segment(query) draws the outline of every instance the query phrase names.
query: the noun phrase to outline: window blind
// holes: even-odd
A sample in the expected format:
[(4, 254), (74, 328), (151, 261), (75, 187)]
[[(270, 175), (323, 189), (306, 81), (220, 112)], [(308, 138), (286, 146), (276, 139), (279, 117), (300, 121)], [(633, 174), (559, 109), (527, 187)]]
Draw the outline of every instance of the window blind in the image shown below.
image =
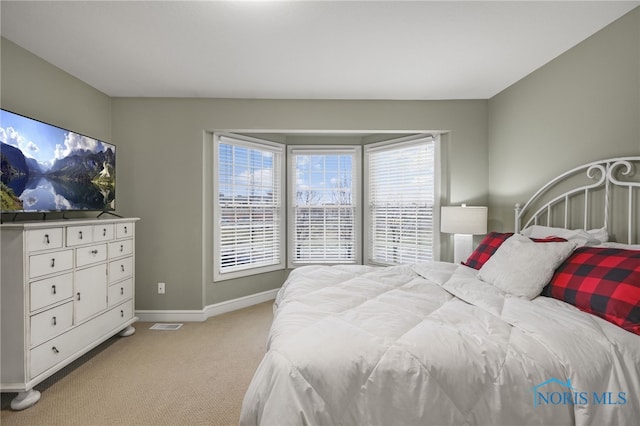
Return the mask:
[(424, 137), (407, 142), (365, 148), (367, 164), (368, 194), (368, 260), (373, 263), (390, 264), (404, 264), (433, 259), (435, 182), (435, 143), (432, 137)]
[(215, 251), (217, 272), (221, 274), (238, 271), (283, 264), (283, 237), (281, 204), (282, 198), (281, 166), (283, 154), (281, 146), (253, 142), (219, 135), (217, 147), (217, 174), (214, 188), (217, 192), (214, 212), (217, 225)]
[(295, 177), (292, 187), (290, 201), (292, 205), (290, 260), (292, 266), (313, 263), (355, 263), (358, 258), (357, 238), (356, 227), (359, 222), (356, 217), (356, 191), (359, 149), (294, 149), (290, 151), (291, 172)]

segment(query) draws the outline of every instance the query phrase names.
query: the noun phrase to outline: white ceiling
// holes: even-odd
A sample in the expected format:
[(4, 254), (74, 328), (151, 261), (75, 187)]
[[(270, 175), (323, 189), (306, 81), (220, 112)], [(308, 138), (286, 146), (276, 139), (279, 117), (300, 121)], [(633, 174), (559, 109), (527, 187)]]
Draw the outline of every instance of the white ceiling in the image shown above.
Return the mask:
[(1, 0), (1, 35), (112, 97), (198, 97), (298, 99), (488, 99), (564, 52), (639, 5), (640, 1), (408, 1), (103, 1), (11, 1)]

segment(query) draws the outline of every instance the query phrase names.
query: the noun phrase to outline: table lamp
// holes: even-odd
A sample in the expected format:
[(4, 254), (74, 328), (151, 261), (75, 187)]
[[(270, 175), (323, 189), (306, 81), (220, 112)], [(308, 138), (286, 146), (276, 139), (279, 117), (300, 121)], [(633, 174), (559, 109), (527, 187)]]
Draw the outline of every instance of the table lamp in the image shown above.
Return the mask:
[(467, 206), (463, 204), (460, 206), (445, 206), (441, 207), (441, 232), (454, 234), (454, 263), (458, 264), (463, 261), (466, 261), (472, 252), (473, 235), (487, 234), (487, 224), (488, 208), (481, 206)]

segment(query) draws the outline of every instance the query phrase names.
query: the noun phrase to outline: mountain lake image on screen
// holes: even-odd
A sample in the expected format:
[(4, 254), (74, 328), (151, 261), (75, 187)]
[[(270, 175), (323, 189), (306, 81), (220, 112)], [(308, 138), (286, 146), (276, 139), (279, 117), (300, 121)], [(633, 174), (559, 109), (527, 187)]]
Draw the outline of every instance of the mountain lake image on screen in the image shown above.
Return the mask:
[(115, 209), (116, 158), (114, 145), (36, 120), (4, 110), (0, 110), (0, 138), (1, 212), (39, 212), (80, 210), (111, 211)]

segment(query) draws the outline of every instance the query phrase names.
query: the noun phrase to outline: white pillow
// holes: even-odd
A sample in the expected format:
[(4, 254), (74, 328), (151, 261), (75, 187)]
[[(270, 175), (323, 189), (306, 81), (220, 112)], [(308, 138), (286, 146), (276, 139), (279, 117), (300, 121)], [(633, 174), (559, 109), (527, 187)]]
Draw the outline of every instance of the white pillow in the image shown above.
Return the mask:
[(640, 250), (640, 244), (628, 244), (613, 242), (606, 242), (596, 247), (610, 248), (614, 248), (630, 250)]
[(577, 245), (575, 241), (567, 242), (551, 242), (537, 243), (526, 237), (515, 233), (503, 243), (479, 271), (478, 276), (481, 280), (493, 285), (505, 292), (517, 296), (532, 299), (539, 295), (544, 287), (551, 279), (556, 268), (570, 255)]
[(569, 241), (575, 241), (578, 246), (590, 245), (598, 245), (604, 242), (608, 241), (608, 231), (604, 228), (594, 229), (590, 230), (578, 229), (570, 229), (537, 225), (532, 225), (521, 232), (522, 235), (532, 238), (545, 238), (551, 236), (555, 236), (563, 238)]

